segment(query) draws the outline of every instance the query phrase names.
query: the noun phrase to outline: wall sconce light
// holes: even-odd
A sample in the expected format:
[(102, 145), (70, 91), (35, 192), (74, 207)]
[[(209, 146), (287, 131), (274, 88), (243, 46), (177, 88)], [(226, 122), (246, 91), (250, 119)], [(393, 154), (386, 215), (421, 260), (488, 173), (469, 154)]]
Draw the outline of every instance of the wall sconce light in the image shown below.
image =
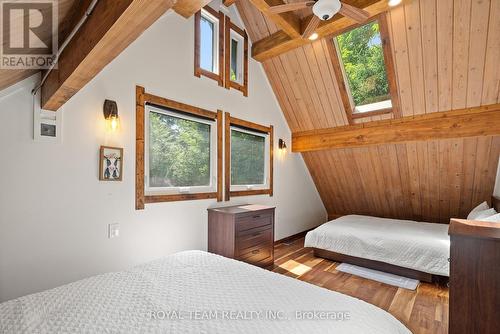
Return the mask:
[(286, 150), (287, 147), (285, 142), (284, 140), (280, 138), (278, 142), (278, 146), (280, 150)]
[(119, 119), (117, 105), (116, 101), (106, 100), (104, 101), (103, 112), (106, 122), (106, 127), (112, 131), (113, 131), (117, 130), (119, 126)]

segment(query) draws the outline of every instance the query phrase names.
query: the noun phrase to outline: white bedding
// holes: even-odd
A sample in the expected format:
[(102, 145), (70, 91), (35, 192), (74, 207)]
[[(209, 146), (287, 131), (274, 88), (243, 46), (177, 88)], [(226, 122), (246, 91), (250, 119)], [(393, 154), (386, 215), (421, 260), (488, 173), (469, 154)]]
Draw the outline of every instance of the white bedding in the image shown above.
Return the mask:
[(307, 233), (305, 240), (305, 247), (314, 247), (356, 257), (379, 261), (436, 275), (449, 276), (449, 261), (450, 244), (447, 224), (438, 224), (355, 215), (348, 215), (326, 223)]
[[(408, 329), (388, 313), (372, 305), (356, 299), (237, 261), (200, 251), (186, 251), (125, 271), (96, 276), (43, 292), (27, 296), (0, 304), (0, 333), (214, 333), (410, 333)], [(295, 311), (349, 312), (350, 318), (346, 320), (295, 320)], [(281, 316), (285, 316), (291, 320), (269, 320), (265, 315), (268, 309)], [(190, 316), (204, 319), (188, 320)], [(338, 318), (340, 313), (329, 313), (334, 314)]]

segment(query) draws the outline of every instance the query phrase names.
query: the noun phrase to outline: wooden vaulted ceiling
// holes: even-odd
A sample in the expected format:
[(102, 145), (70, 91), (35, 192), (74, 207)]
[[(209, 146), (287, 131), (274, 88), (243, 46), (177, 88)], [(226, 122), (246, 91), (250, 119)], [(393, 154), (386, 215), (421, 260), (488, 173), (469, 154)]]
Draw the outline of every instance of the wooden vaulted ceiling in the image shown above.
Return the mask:
[[(78, 1), (74, 0), (59, 0), (58, 5), (58, 25), (59, 37), (66, 36), (68, 32), (69, 25), (73, 15), (76, 9), (75, 3)], [(32, 75), (37, 71), (33, 70), (10, 70), (0, 69), (0, 90), (1, 90), (19, 81)], [(42, 40), (45, 41), (50, 41), (51, 37), (51, 31), (46, 31), (43, 33)], [(19, 23), (21, 18), (18, 17)]]
[[(302, 153), (327, 210), (330, 216), (353, 213), (439, 222), (447, 222), (450, 217), (463, 217), (478, 202), (488, 200), (492, 194), (500, 150), (500, 135), (464, 138), (417, 141), (402, 143), (385, 143), (366, 147), (329, 149)], [(411, 0), (388, 11), (387, 16), (403, 117), (500, 103), (500, 1), (492, 0)], [(286, 118), (292, 133), (336, 127), (348, 125), (327, 47), (332, 38), (324, 38), (311, 43), (307, 43), (265, 60), (262, 64)], [(236, 4), (254, 45), (277, 34), (281, 29), (248, 1), (237, 1)], [(391, 114), (358, 119), (354, 122), (369, 122), (393, 118)], [(303, 11), (297, 14), (302, 17), (309, 14)]]

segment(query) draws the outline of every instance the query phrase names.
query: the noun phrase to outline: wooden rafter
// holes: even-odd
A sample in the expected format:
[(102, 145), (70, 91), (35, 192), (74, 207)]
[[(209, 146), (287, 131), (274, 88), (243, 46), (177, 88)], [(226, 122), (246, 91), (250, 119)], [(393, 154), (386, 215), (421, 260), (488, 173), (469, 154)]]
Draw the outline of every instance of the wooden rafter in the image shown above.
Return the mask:
[[(312, 42), (309, 39), (298, 36), (293, 36), (283, 29), (271, 35), (253, 43), (252, 50), (252, 57), (258, 61), (263, 61)], [(358, 24), (356, 21), (338, 14), (328, 21), (322, 21), (315, 31), (321, 38), (337, 34)], [(357, 7), (366, 10), (371, 18), (389, 10), (388, 0), (358, 0), (349, 2)], [(303, 18), (302, 22), (308, 22), (311, 16)], [(409, 0), (402, 2), (409, 2)], [(251, 0), (253, 4), (255, 2)]]
[(113, 1), (99, 1), (86, 22), (72, 40), (59, 58), (58, 68), (50, 73), (41, 90), (43, 108), (49, 110), (57, 110), (77, 92), (82, 88), (109, 63), (165, 12), (174, 5), (175, 0), (115, 0)]
[(254, 6), (271, 20), (279, 27), (280, 27), (285, 34), (291, 38), (296, 38), (301, 39), (301, 18), (292, 12), (282, 13), (278, 14), (274, 14), (269, 12), (269, 8), (273, 6), (285, 4), (282, 0), (249, 0)]
[(206, 5), (212, 1), (210, 0), (177, 0), (173, 8), (175, 12), (184, 17), (187, 18), (191, 17), (193, 15)]
[(304, 152), (338, 148), (357, 147), (382, 144), (467, 137), (500, 135), (500, 103), (486, 106), (426, 114), (417, 116), (386, 120), (341, 127), (292, 133), (292, 152)]

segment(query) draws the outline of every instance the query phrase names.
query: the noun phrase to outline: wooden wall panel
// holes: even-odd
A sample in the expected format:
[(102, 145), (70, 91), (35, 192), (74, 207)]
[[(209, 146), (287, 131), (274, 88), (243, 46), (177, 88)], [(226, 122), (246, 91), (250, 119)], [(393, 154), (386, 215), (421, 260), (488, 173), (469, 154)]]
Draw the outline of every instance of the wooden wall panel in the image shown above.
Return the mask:
[[(500, 137), (491, 136), (382, 145), (349, 149), (339, 149), (304, 153), (302, 154), (329, 214), (334, 215), (355, 213), (447, 223), (450, 217), (465, 217), (472, 207), (491, 196), (500, 149)], [(403, 117), (455, 109), (500, 103), (500, 0), (412, 0), (405, 5), (393, 8), (388, 14), (391, 43)], [(266, 61), (263, 65), (292, 132), (340, 126), (348, 124), (331, 63), (328, 58), (327, 45), (332, 39), (323, 39)], [(254, 42), (276, 31), (276, 26), (244, 0), (236, 3)], [(356, 124), (391, 118), (392, 114), (355, 120)]]
[[(402, 6), (396, 7), (389, 12), (389, 25), (403, 116), (408, 116), (495, 103), (499, 102), (500, 70), (498, 63), (500, 56), (500, 0), (413, 0)], [(326, 45), (332, 39), (324, 39), (288, 52), (265, 62), (264, 67), (273, 87), (281, 85), (281, 94), (277, 94), (278, 100), (289, 123), (292, 132), (347, 125), (344, 108), (340, 102), (338, 86), (327, 54)], [(238, 1), (237, 6), (254, 42), (277, 31), (276, 26), (268, 20), (247, 1)], [(369, 122), (376, 119), (366, 118), (355, 122)]]
[(303, 153), (304, 158), (316, 184), (329, 215), (350, 214), (363, 214), (386, 217), (447, 223), (451, 217), (465, 217), (471, 209), (482, 201), (489, 200), (492, 194), (500, 150), (500, 136), (491, 136), (400, 144), (389, 144), (361, 148), (329, 150)]

